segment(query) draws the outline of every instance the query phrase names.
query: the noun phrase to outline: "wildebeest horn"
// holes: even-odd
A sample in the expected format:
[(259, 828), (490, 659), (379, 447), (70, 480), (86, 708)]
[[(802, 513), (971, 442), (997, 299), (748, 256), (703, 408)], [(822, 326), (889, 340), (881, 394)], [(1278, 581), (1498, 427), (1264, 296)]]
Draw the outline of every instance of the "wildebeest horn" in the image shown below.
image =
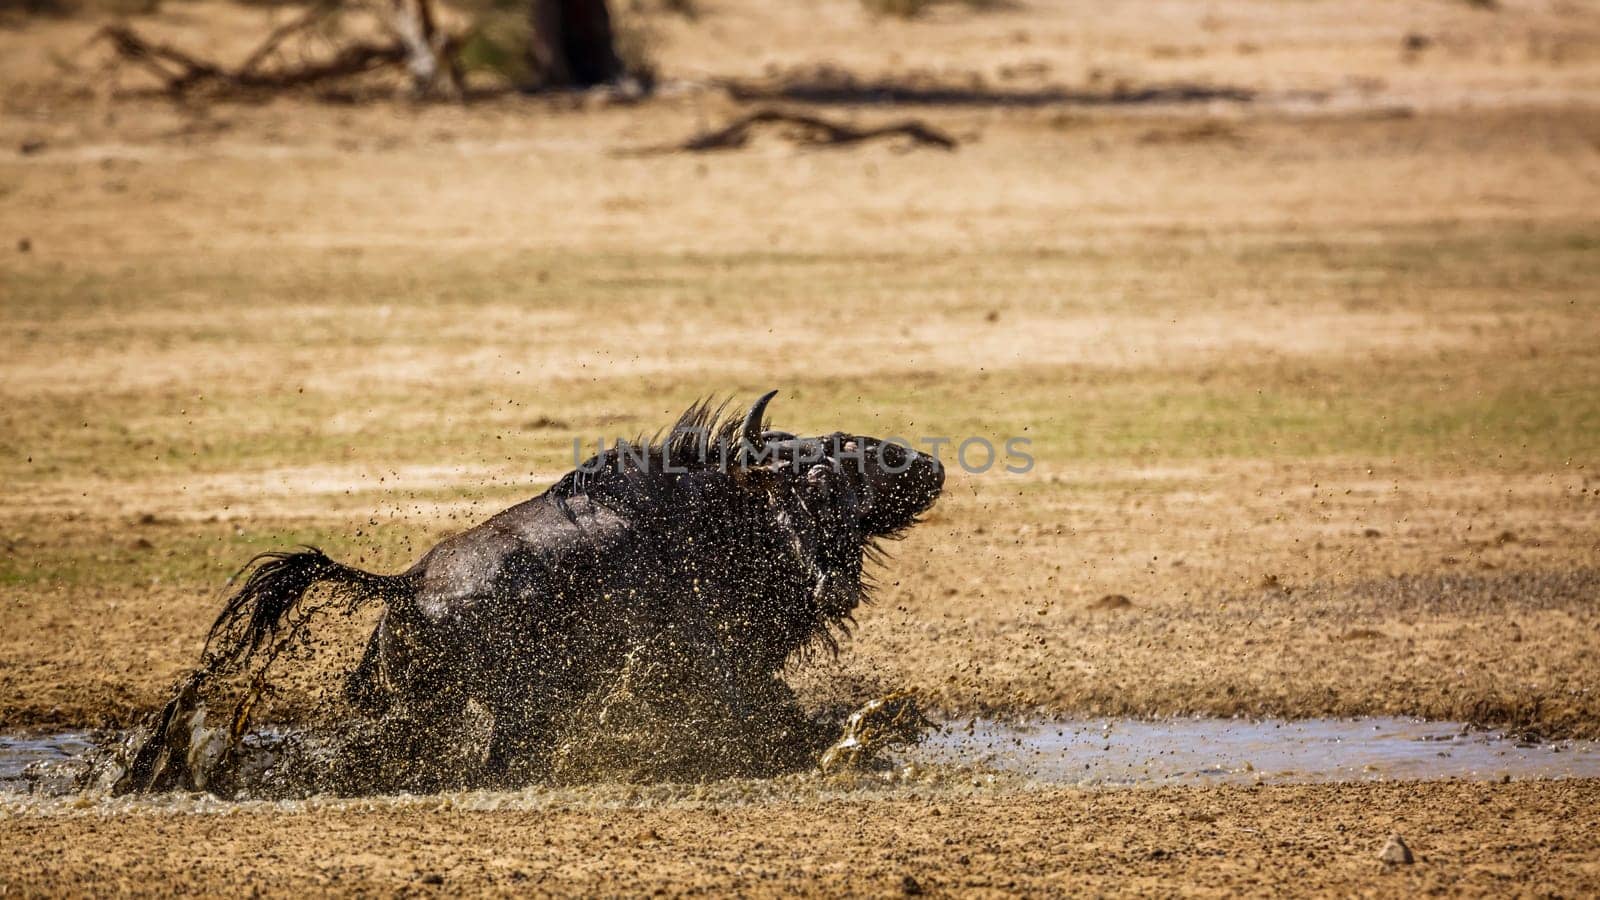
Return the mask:
[(762, 426), (766, 408), (769, 403), (777, 394), (779, 390), (772, 390), (760, 397), (751, 407), (744, 421), (741, 431), (746, 455), (759, 454), (764, 445)]

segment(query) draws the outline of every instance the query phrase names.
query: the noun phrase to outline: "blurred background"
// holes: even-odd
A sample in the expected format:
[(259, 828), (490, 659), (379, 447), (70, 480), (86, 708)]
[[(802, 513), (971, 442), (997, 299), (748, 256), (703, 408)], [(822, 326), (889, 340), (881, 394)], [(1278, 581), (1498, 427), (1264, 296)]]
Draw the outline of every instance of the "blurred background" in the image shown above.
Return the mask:
[(539, 491), (572, 465), (572, 441), (654, 432), (694, 400), (781, 389), (772, 420), (793, 431), (1029, 438), (1037, 466), (1028, 475), (956, 475), (930, 521), (901, 544), (846, 653), (796, 675), (816, 691), (917, 688), (940, 713), (1422, 715), (1569, 736), (1600, 736), (1595, 649), (1600, 411), (1600, 5), (1574, 0), (1154, 0), (1113, 4), (1035, 0), (649, 0), (287, 3), (184, 0), (8, 0), (0, 38), (0, 599), (0, 729), (130, 722), (192, 662), (224, 578), (255, 551), (312, 542), (353, 563), (393, 572), (439, 537)]

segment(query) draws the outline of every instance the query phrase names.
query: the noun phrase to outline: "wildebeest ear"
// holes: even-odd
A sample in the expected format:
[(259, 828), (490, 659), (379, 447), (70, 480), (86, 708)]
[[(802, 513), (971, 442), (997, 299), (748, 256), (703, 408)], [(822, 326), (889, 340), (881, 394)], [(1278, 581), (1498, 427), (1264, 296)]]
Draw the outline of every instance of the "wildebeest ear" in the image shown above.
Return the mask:
[(779, 479), (779, 474), (767, 465), (745, 465), (741, 464), (729, 467), (729, 473), (737, 485), (743, 489), (752, 492), (765, 491), (773, 486)]

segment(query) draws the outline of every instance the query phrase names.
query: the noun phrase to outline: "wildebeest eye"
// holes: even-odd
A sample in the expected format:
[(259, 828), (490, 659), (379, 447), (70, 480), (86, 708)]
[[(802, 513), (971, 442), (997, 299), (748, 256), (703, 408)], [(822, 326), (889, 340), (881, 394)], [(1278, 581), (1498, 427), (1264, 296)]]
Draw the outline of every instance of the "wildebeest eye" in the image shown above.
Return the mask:
[(831, 505), (838, 500), (841, 487), (841, 482), (833, 465), (831, 461), (810, 466), (805, 475), (805, 491), (814, 498)]

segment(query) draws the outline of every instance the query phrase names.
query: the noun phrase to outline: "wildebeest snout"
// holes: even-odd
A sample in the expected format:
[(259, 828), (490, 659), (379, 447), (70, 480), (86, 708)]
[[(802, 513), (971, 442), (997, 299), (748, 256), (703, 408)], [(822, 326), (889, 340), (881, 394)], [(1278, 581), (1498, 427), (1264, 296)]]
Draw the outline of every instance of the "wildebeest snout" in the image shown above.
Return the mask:
[(854, 441), (871, 442), (862, 446), (865, 451), (863, 486), (867, 500), (862, 518), (864, 529), (870, 534), (887, 534), (899, 531), (915, 523), (916, 518), (931, 507), (942, 491), (945, 477), (944, 467), (937, 457), (917, 451), (901, 443), (858, 438)]

